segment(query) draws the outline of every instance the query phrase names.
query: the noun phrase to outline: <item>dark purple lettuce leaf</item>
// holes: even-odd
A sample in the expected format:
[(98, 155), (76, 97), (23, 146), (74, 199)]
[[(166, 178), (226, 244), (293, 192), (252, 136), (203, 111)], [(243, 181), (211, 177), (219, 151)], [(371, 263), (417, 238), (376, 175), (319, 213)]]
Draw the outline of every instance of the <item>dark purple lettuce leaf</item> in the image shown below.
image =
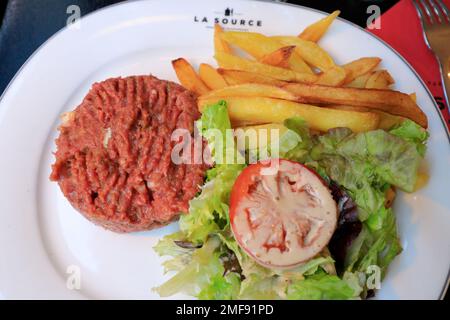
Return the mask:
[(358, 217), (358, 212), (356, 204), (345, 190), (335, 183), (332, 180), (329, 186), (333, 197), (337, 204), (338, 208), (338, 215), (339, 213), (337, 228), (333, 235), (328, 247), (332, 256), (335, 261), (335, 263), (338, 274), (342, 274), (345, 270), (345, 260), (348, 249), (352, 243), (358, 236), (362, 229), (362, 224)]

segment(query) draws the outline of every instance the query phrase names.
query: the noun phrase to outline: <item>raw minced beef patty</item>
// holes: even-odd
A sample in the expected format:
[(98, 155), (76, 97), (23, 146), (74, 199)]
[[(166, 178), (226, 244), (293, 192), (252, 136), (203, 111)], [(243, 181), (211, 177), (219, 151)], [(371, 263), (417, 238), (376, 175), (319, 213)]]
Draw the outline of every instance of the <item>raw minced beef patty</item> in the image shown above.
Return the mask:
[(200, 116), (197, 109), (195, 96), (190, 91), (175, 83), (160, 80), (151, 76), (132, 76), (124, 78), (114, 78), (94, 84), (82, 103), (72, 112), (65, 114), (57, 141), (56, 162), (52, 167), (51, 180), (57, 181), (62, 191), (72, 205), (91, 221), (113, 231), (120, 232), (130, 232), (150, 229), (164, 225), (176, 219), (181, 212), (188, 212), (188, 202), (199, 190), (199, 186), (203, 184), (204, 173), (207, 168), (206, 164), (187, 164), (175, 165), (171, 160), (171, 152), (175, 142), (171, 140), (171, 133), (178, 128), (187, 129), (193, 132), (194, 122)]

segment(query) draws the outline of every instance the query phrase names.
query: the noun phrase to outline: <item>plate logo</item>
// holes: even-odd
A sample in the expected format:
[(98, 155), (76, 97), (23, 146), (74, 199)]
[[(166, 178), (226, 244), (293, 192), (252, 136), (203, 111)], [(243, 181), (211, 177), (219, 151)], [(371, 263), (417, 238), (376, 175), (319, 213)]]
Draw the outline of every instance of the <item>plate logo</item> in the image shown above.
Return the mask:
[(226, 8), (224, 14), (226, 16), (232, 16), (233, 14), (234, 9)]
[(195, 15), (193, 18), (194, 23), (204, 24), (208, 28), (212, 28), (215, 24), (219, 24), (225, 28), (230, 29), (242, 31), (246, 31), (250, 28), (257, 27), (262, 27), (263, 21), (255, 17), (248, 17), (244, 14), (236, 10), (232, 7), (227, 7), (222, 10), (218, 11), (214, 11), (210, 14), (203, 14)]

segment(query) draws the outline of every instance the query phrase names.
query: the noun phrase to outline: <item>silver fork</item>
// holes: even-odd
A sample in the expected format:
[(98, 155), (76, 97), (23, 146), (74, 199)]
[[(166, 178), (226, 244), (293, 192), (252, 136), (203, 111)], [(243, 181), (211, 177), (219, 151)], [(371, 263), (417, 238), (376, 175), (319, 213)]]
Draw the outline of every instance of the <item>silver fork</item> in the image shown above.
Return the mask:
[(430, 50), (433, 51), (439, 62), (442, 82), (444, 86), (444, 97), (446, 102), (447, 108), (450, 108), (449, 104), (450, 92), (450, 11), (441, 0), (413, 0), (416, 9), (421, 20), (425, 42)]

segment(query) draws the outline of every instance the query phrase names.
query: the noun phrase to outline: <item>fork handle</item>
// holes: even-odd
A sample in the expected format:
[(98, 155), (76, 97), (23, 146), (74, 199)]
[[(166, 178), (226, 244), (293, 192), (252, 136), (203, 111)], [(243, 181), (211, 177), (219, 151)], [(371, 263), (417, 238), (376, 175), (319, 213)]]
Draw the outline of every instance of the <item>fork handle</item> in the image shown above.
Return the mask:
[(450, 94), (450, 56), (445, 54), (437, 54), (438, 59), (439, 61), (441, 72), (441, 78), (443, 86), (444, 96), (445, 101), (446, 105), (450, 113), (450, 106), (449, 102)]

